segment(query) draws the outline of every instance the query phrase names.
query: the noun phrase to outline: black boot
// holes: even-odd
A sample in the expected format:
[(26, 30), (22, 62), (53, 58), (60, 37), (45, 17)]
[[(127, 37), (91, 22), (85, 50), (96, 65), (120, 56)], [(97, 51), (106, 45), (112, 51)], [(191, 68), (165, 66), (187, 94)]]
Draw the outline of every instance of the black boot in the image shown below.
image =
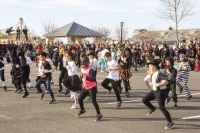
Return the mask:
[(27, 92), (25, 92), (23, 96), (24, 99), (26, 97), (30, 94)]
[(119, 91), (120, 95), (123, 89), (122, 87), (119, 87)]
[(5, 92), (7, 91), (7, 87), (5, 86), (3, 86), (4, 93)]
[(178, 108), (178, 106), (175, 102), (174, 109), (177, 110)]
[(127, 90), (126, 94), (126, 98), (130, 97), (129, 96), (129, 92)]

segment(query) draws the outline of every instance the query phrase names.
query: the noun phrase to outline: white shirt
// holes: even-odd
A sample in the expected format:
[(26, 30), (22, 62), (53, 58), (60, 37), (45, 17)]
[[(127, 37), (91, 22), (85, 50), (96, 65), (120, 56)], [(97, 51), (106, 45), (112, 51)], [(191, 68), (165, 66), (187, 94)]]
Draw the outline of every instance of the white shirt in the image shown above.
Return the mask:
[(98, 66), (98, 62), (96, 58), (92, 59), (90, 59), (90, 63), (89, 66), (95, 71), (96, 71)]
[(47, 60), (52, 67), (53, 63), (51, 59), (50, 58), (46, 58), (46, 62)]
[(66, 63), (67, 61), (65, 57), (64, 56), (62, 60), (63, 62), (63, 67), (66, 67)]
[(31, 58), (27, 56), (26, 59), (26, 63), (27, 65), (31, 65), (33, 63), (31, 59), (29, 59)]
[(109, 50), (105, 49), (101, 51), (101, 58), (104, 58), (105, 53), (109, 52)]
[[(159, 71), (155, 72), (152, 76), (152, 85), (153, 83), (152, 89), (155, 91), (157, 91), (157, 87), (155, 86), (157, 78)], [(163, 86), (159, 88), (162, 90), (167, 88), (165, 87), (167, 86)], [(162, 80), (161, 83), (165, 82), (165, 80)]]
[[(112, 70), (114, 71), (110, 71), (108, 76), (107, 77), (108, 79), (119, 80), (119, 71), (117, 70)], [(107, 69), (112, 68), (110, 69), (117, 67), (118, 65), (118, 63), (114, 60), (110, 60), (112, 61), (108, 61), (106, 65), (106, 67)]]
[(39, 60), (38, 67), (38, 76), (41, 76), (41, 70), (42, 62), (43, 61)]
[(68, 62), (68, 66), (67, 67), (68, 71), (68, 75), (71, 76), (78, 75), (77, 72), (76, 65), (74, 61), (70, 61), (72, 62)]

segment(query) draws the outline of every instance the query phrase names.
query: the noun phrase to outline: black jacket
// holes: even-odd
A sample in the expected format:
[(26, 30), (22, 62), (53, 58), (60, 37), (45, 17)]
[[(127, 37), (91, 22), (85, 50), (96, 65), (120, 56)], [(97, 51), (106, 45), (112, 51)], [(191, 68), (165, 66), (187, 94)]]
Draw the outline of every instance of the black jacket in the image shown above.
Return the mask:
[(170, 84), (174, 84), (176, 81), (177, 74), (177, 70), (174, 68), (171, 70), (169, 70), (171, 74), (168, 74), (167, 72), (167, 68), (168, 70), (170, 66), (167, 66), (164, 71), (164, 74), (168, 77), (168, 81)]
[[(132, 67), (132, 59), (130, 55), (129, 57), (127, 57), (125, 61), (122, 61), (121, 56), (120, 59), (119, 58), (118, 62), (121, 68), (123, 69), (127, 69)], [(123, 65), (120, 64), (121, 62)]]
[(63, 68), (63, 56), (64, 55), (58, 57), (58, 58), (54, 63), (55, 66), (57, 66), (59, 62), (59, 70), (61, 71)]

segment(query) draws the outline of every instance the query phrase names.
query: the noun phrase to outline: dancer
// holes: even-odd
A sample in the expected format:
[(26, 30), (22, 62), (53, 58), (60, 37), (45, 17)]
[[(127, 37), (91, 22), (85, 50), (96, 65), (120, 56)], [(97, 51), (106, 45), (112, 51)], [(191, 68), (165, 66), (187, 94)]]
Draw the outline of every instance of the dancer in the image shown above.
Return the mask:
[[(121, 68), (119, 72), (120, 77), (121, 77), (124, 84), (126, 96), (128, 99), (129, 95), (129, 82), (128, 82), (130, 78), (132, 75), (131, 71), (132, 63), (132, 59), (130, 53), (131, 55), (131, 52), (129, 48), (125, 48), (123, 55), (119, 58), (118, 63), (119, 63)], [(122, 91), (120, 88), (120, 92)]]
[[(190, 100), (192, 97), (192, 96), (189, 90), (188, 85), (189, 71), (190, 73), (191, 68), (189, 64), (187, 59), (186, 58), (185, 56), (184, 58), (180, 58), (181, 63), (179, 65), (178, 71), (178, 75), (176, 81), (177, 85), (179, 88), (180, 94), (181, 94), (183, 90), (183, 88), (186, 94), (187, 98), (186, 100)], [(180, 84), (182, 81), (183, 85), (183, 86)]]
[(40, 54), (40, 58), (42, 62), (42, 68), (40, 72), (41, 73), (41, 77), (36, 84), (36, 87), (39, 92), (42, 93), (41, 98), (40, 96), (40, 100), (42, 100), (45, 94), (45, 92), (41, 89), (41, 85), (44, 81), (46, 83), (47, 89), (50, 94), (51, 98), (50, 102), (48, 103), (50, 104), (55, 103), (56, 99), (55, 101), (54, 95), (51, 89), (51, 83), (50, 85), (51, 79), (52, 71), (51, 67), (49, 63), (46, 59), (47, 55), (45, 52), (43, 52)]
[(33, 86), (31, 82), (29, 77), (30, 75), (30, 66), (33, 62), (29, 56), (24, 57), (26, 58), (27, 68), (27, 76), (28, 74), (27, 80), (26, 80), (29, 86), (29, 88), (33, 88)]
[[(60, 94), (62, 93), (62, 81), (66, 75), (67, 78), (68, 74), (66, 67), (67, 61), (67, 60), (65, 56), (63, 56), (67, 53), (64, 51), (62, 53), (58, 53), (60, 54), (58, 60), (53, 63), (55, 64), (53, 65), (58, 66), (58, 62), (60, 64), (59, 68), (61, 72), (60, 71), (59, 82), (59, 89), (57, 93)], [(67, 96), (70, 92), (71, 91), (66, 90), (65, 96)]]
[[(118, 64), (115, 60), (112, 60), (111, 54), (110, 52), (106, 52), (104, 57), (107, 62), (106, 67), (106, 69), (109, 73), (107, 77), (101, 84), (104, 88), (108, 90), (107, 94), (109, 95), (111, 91), (112, 88), (114, 89), (117, 99), (117, 107), (121, 107), (122, 101), (121, 102), (121, 97), (118, 89), (119, 79), (119, 72), (120, 68)], [(108, 86), (108, 85), (110, 82), (112, 86), (113, 87)]]
[(7, 91), (6, 83), (4, 73), (4, 64), (6, 63), (3, 58), (3, 56), (1, 56), (0, 59), (0, 74), (3, 86), (4, 93), (6, 91)]
[(25, 55), (24, 51), (20, 48), (18, 48), (18, 51), (17, 51), (19, 59), (20, 59), (20, 64), (19, 64), (22, 74), (22, 80), (21, 81), (25, 92), (23, 96), (23, 98), (27, 97), (29, 95), (26, 85), (27, 78), (29, 77), (28, 68), (26, 59), (24, 55)]
[(160, 108), (160, 109), (165, 117), (168, 123), (165, 127), (165, 129), (171, 129), (174, 125), (174, 121), (173, 123), (171, 117), (169, 113), (166, 109), (165, 107), (166, 91), (166, 85), (168, 84), (167, 77), (167, 76), (160, 72), (159, 71), (159, 62), (156, 60), (155, 59), (151, 59), (150, 62), (148, 62), (150, 72), (152, 72), (151, 82), (149, 82), (150, 87), (151, 85), (152, 90), (143, 97), (142, 102), (150, 109), (147, 114), (147, 116), (151, 115), (157, 109), (149, 102), (151, 101), (155, 99), (156, 99)]
[(71, 91), (72, 94), (71, 97), (74, 97), (75, 102), (72, 106), (71, 109), (76, 109), (80, 107), (78, 101), (78, 96), (77, 92), (82, 90), (82, 88), (79, 76), (78, 75), (76, 65), (74, 61), (74, 57), (75, 58), (73, 53), (71, 52), (67, 52), (66, 55), (67, 62), (68, 62), (66, 66), (68, 73), (68, 77), (63, 80), (63, 84), (65, 87), (66, 88)]
[(102, 117), (102, 115), (101, 115), (99, 107), (96, 100), (97, 88), (96, 79), (96, 75), (94, 71), (89, 65), (89, 61), (88, 57), (84, 57), (82, 61), (82, 67), (81, 72), (82, 76), (82, 80), (84, 88), (82, 90), (80, 94), (80, 96), (78, 100), (80, 105), (80, 109), (81, 109), (79, 113), (78, 112), (77, 117), (85, 113), (85, 108), (84, 110), (83, 102), (84, 98), (88, 95), (90, 95), (91, 100), (96, 110), (97, 114), (95, 121), (100, 121)]
[(174, 67), (174, 62), (173, 58), (169, 57), (166, 59), (167, 66), (164, 71), (164, 74), (168, 76), (168, 80), (169, 84), (168, 83), (166, 91), (167, 95), (166, 104), (171, 100), (171, 96), (170, 98), (169, 94), (170, 89), (172, 92), (172, 97), (175, 104), (174, 105), (174, 109), (178, 109), (177, 100), (176, 87), (176, 83), (177, 71)]

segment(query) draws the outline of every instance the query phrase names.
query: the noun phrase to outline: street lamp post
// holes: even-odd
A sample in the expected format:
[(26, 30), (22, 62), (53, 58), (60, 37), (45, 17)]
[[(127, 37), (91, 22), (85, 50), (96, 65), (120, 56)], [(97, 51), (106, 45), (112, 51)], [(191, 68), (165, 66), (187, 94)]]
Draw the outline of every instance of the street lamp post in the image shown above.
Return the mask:
[(124, 23), (125, 22), (120, 22), (121, 28), (121, 46), (123, 41), (122, 38), (122, 30)]

